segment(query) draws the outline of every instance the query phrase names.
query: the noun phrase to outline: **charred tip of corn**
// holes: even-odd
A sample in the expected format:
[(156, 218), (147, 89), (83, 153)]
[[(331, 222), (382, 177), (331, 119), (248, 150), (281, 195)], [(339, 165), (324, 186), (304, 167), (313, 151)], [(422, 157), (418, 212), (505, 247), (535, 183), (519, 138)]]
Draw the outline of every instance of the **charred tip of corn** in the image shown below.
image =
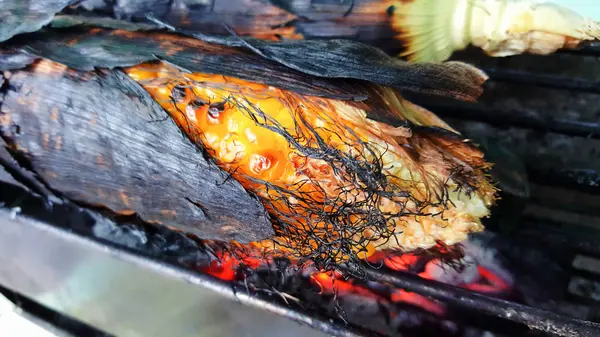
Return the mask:
[(439, 62), (448, 59), (454, 51), (461, 50), (471, 45), (481, 48), (490, 56), (500, 57), (527, 53), (544, 55), (552, 53), (560, 49), (570, 49), (578, 47), (582, 42), (600, 39), (600, 23), (585, 17), (567, 8), (553, 3), (530, 0), (415, 0), (411, 1), (397, 0), (394, 5), (396, 9), (392, 17), (392, 25), (397, 33), (397, 38), (406, 43), (406, 51), (400, 55), (412, 62)]

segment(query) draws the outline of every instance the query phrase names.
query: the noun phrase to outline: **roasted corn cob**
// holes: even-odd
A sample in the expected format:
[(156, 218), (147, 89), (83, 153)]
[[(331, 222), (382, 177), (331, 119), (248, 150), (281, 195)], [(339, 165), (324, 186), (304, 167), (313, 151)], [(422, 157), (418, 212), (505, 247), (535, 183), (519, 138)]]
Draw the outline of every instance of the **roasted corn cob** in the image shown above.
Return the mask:
[[(183, 72), (165, 63), (150, 63), (126, 69), (127, 74), (143, 86), (193, 141), (204, 147), (217, 164), (259, 197), (273, 217), (276, 236), (273, 240), (255, 242), (256, 246), (271, 252), (280, 252), (323, 262), (342, 261), (358, 256), (363, 258), (380, 249), (399, 249), (405, 251), (431, 247), (440, 242), (448, 245), (461, 242), (469, 233), (483, 230), (480, 219), (487, 216), (496, 192), (485, 173), (489, 167), (478, 149), (462, 139), (445, 123), (431, 113), (405, 100), (394, 90), (372, 84), (373, 94), (367, 103), (344, 101), (308, 96), (257, 83), (226, 76)], [(403, 123), (395, 126), (368, 119), (366, 114), (375, 105)]]

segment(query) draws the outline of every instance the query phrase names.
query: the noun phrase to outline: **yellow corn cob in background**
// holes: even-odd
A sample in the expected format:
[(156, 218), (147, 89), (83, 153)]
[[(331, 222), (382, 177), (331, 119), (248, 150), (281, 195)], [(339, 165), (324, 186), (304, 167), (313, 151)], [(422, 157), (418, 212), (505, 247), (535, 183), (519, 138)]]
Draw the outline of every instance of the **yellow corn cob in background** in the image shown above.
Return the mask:
[[(406, 251), (432, 247), (439, 242), (450, 245), (464, 240), (469, 233), (483, 230), (480, 218), (487, 216), (494, 200), (495, 190), (485, 173), (489, 168), (480, 151), (458, 137), (449, 126), (431, 113), (406, 101), (391, 89), (373, 85), (373, 95), (368, 104), (305, 96), (265, 85), (219, 75), (183, 73), (164, 63), (135, 66), (126, 70), (129, 76), (140, 83), (173, 118), (183, 131), (194, 141), (204, 147), (217, 164), (259, 197), (275, 220), (276, 239), (255, 243), (258, 247), (323, 261), (344, 261), (354, 256), (365, 257), (380, 249), (399, 249)], [(366, 117), (372, 103), (407, 124), (396, 127), (370, 120)]]
[(395, 0), (388, 3), (393, 7), (392, 24), (400, 39), (405, 42), (406, 50), (402, 55), (415, 62), (430, 61), (442, 61), (448, 59), (454, 51), (461, 50), (471, 45), (481, 48), (489, 55), (499, 57), (527, 53), (546, 55), (563, 48), (577, 48), (582, 42), (600, 39), (600, 23), (590, 18), (586, 18), (567, 8), (548, 1), (524, 0), (423, 0), (401, 1)]

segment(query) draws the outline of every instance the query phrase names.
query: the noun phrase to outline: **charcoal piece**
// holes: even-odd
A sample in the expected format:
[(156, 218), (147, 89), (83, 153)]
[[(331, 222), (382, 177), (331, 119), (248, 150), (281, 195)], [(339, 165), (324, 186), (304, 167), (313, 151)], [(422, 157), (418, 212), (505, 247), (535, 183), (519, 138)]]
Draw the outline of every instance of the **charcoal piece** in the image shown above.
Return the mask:
[(190, 142), (145, 91), (121, 72), (114, 71), (103, 74), (77, 72), (47, 61), (43, 61), (33, 66), (31, 70), (12, 72), (1, 107), (2, 135), (8, 141), (12, 153), (29, 163), (32, 170), (53, 190), (69, 199), (89, 205), (103, 206), (119, 213), (135, 212), (145, 221), (157, 222), (207, 239), (249, 241), (261, 240), (273, 236), (273, 230), (263, 206), (243, 189), (239, 183), (205, 159), (204, 155)]
[(33, 32), (38, 30), (51, 21), (54, 15), (70, 4), (74, 0), (0, 0), (0, 8), (3, 12), (0, 15), (0, 42), (7, 40), (17, 34)]
[(49, 29), (7, 45), (7, 49), (17, 49), (82, 70), (90, 70), (96, 67), (114, 68), (135, 65), (146, 61), (163, 60), (190, 71), (224, 75), (267, 84), (303, 94), (324, 97), (359, 101), (368, 99), (371, 94), (364, 83), (369, 82), (390, 86), (405, 91), (472, 101), (481, 95), (486, 75), (472, 66), (459, 62), (411, 64), (390, 56), (379, 50), (357, 42), (337, 40), (321, 41), (291, 41), (271, 42), (235, 37), (219, 37), (193, 34), (192, 38), (173, 33), (140, 32), (94, 28), (72, 27), (66, 29)]

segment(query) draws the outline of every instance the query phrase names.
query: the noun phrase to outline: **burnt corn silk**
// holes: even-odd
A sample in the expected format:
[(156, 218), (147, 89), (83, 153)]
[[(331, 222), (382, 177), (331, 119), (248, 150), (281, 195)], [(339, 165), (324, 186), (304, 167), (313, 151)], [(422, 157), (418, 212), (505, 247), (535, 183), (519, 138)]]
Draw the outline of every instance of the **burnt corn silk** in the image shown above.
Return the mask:
[[(370, 85), (372, 93), (369, 103), (339, 100), (305, 95), (229, 76), (183, 72), (166, 63), (147, 63), (125, 69), (127, 74), (142, 85), (172, 117), (189, 138), (203, 146), (218, 165), (259, 197), (271, 215), (276, 233), (273, 239), (253, 243), (254, 247), (268, 253), (279, 253), (325, 263), (345, 261), (353, 257), (366, 258), (377, 250), (392, 249), (407, 251), (430, 248), (439, 243), (450, 245), (466, 240), (468, 234), (483, 230), (481, 219), (487, 216), (495, 197), (495, 190), (486, 174), (490, 166), (476, 147), (464, 140), (444, 122), (430, 112), (403, 99), (396, 90), (377, 85)], [(367, 112), (375, 103), (388, 114), (405, 121), (407, 125), (393, 126), (367, 118)]]

